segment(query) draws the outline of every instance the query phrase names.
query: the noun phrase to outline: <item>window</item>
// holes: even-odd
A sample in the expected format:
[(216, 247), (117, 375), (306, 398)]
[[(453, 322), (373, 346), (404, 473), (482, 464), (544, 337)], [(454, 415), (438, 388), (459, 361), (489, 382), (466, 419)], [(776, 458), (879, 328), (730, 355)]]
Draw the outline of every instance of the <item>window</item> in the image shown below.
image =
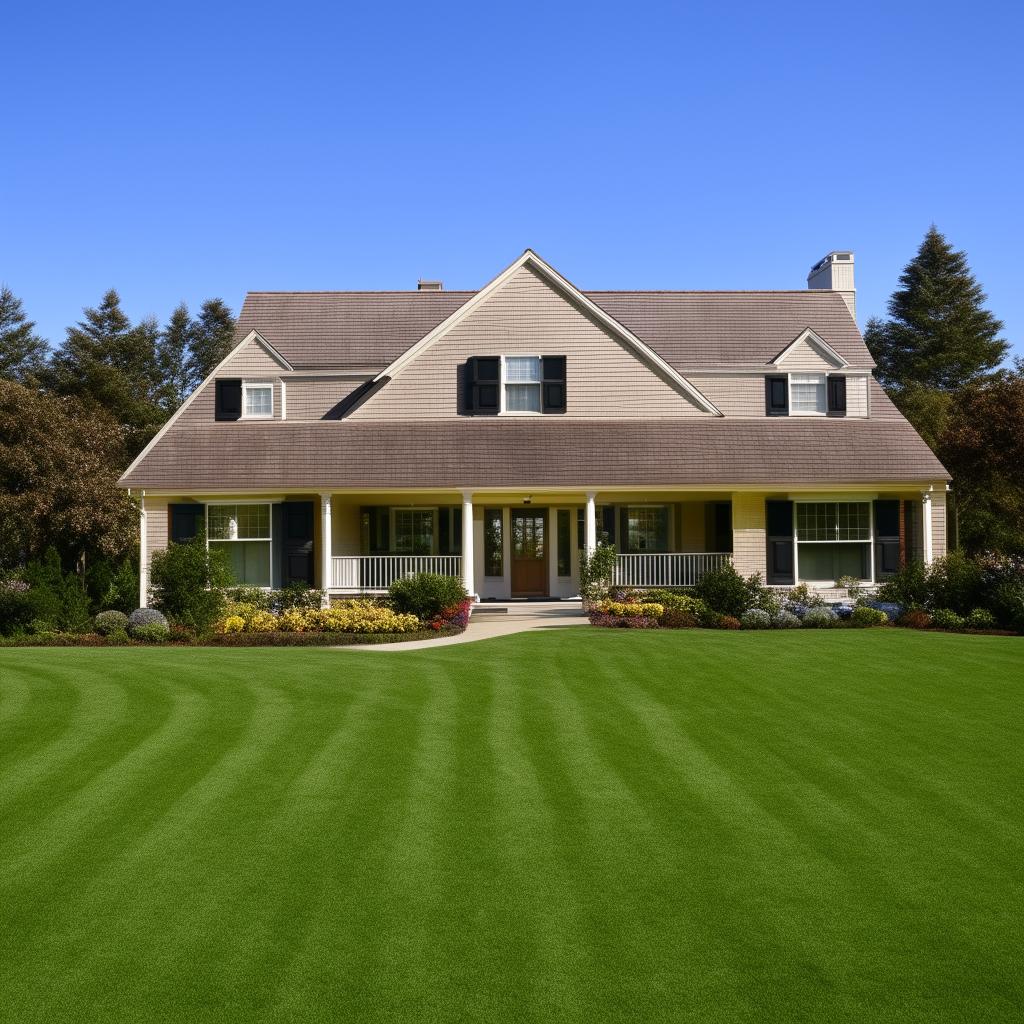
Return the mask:
[(252, 384), (247, 383), (243, 384), (244, 399), (244, 418), (273, 418), (273, 385), (269, 383)]
[(570, 510), (566, 509), (557, 509), (557, 576), (562, 577), (571, 576)]
[(790, 378), (790, 411), (792, 415), (823, 415), (827, 413), (826, 390), (826, 379), (824, 374), (793, 374)]
[(532, 356), (506, 356), (504, 360), (504, 411), (508, 413), (538, 413), (542, 412), (541, 397), (541, 387), (543, 379), (541, 358)]
[(867, 502), (802, 502), (795, 505), (796, 523), (797, 555), (799, 578), (804, 581), (833, 583), (842, 576), (853, 576), (865, 580), (871, 578), (871, 547), (872, 525), (871, 504)]
[(484, 574), (488, 577), (503, 577), (503, 511), (499, 508), (493, 508), (484, 510)]
[(212, 504), (207, 506), (207, 539), (209, 548), (223, 550), (227, 555), (232, 572), (238, 584), (270, 588), (271, 584), (271, 506), (267, 504)]
[(393, 545), (395, 553), (411, 555), (427, 555), (433, 553), (434, 541), (435, 509), (405, 509), (397, 508), (392, 510), (393, 522)]
[(628, 553), (665, 552), (668, 546), (667, 506), (630, 506), (627, 510), (628, 536)]

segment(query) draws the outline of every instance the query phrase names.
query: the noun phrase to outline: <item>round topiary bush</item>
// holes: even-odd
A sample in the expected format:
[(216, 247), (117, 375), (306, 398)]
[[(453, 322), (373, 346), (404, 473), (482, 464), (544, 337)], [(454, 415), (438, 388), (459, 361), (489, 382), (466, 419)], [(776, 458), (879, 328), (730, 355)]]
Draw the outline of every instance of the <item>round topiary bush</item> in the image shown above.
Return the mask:
[(972, 629), (985, 630), (995, 628), (997, 623), (995, 617), (989, 610), (982, 608), (974, 608), (967, 617), (967, 626)]
[(932, 614), (932, 623), (933, 627), (944, 630), (955, 631), (962, 630), (966, 625), (965, 619), (950, 609), (943, 608), (935, 610)]
[(772, 619), (772, 627), (779, 629), (798, 628), (802, 625), (799, 617), (791, 611), (782, 608)]
[(741, 624), (743, 629), (767, 629), (771, 628), (771, 617), (767, 611), (759, 608), (751, 608), (744, 612), (741, 617)]
[(431, 573), (417, 573), (410, 576), (397, 579), (389, 586), (389, 597), (394, 610), (400, 613), (416, 615), (420, 620), (427, 621), (439, 615), (447, 608), (457, 605), (466, 600), (468, 596), (460, 579), (453, 577)]
[(127, 632), (129, 620), (128, 616), (118, 610), (107, 610), (97, 614), (94, 619), (94, 627), (96, 632), (103, 636), (107, 636), (113, 633)]
[(135, 609), (128, 618), (128, 632), (133, 638), (150, 642), (159, 642), (168, 638), (170, 632), (168, 622), (165, 616), (154, 608)]
[(871, 607), (861, 606), (854, 609), (850, 617), (851, 625), (858, 628), (865, 628), (886, 625), (890, 620), (884, 611)]
[(830, 628), (834, 627), (838, 624), (839, 620), (835, 612), (830, 607), (813, 607), (808, 609), (802, 620), (803, 626), (809, 628)]

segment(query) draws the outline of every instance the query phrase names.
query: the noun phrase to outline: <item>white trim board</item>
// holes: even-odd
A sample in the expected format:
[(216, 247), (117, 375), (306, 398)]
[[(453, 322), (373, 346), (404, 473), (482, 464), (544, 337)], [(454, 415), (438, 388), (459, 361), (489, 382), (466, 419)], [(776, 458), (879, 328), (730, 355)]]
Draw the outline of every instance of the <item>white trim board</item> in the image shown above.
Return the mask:
[(684, 378), (634, 334), (607, 313), (529, 248), (521, 256), (422, 338), (398, 357), (373, 379), (392, 377), (429, 347), (452, 329), (511, 278), (519, 269), (528, 266), (538, 272), (545, 280), (629, 346), (639, 356), (703, 409), (713, 415), (722, 416), (722, 412), (694, 386)]

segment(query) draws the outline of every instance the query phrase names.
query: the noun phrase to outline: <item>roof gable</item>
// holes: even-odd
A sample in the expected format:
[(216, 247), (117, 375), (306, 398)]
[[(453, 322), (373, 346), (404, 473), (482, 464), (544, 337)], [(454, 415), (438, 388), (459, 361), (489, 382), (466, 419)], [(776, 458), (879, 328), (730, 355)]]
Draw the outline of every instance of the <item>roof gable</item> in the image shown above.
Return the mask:
[(812, 330), (807, 327), (771, 361), (778, 366), (787, 361), (788, 368), (803, 369), (837, 369), (849, 366), (849, 362)]

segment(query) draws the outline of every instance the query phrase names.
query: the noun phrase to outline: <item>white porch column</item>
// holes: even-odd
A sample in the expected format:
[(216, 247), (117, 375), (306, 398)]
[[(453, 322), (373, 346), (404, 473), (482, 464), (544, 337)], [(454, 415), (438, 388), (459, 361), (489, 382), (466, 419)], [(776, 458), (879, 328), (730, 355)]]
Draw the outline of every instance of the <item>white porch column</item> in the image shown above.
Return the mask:
[(143, 491), (140, 498), (140, 538), (139, 549), (140, 561), (139, 584), (139, 607), (145, 609), (148, 605), (149, 579), (147, 524), (147, 512), (145, 504), (145, 492)]
[(923, 544), (923, 557), (925, 565), (931, 565), (933, 558), (932, 521), (932, 512), (931, 495), (930, 490), (922, 493), (922, 522)]
[(474, 533), (472, 492), (463, 491), (462, 500), (462, 581), (468, 595), (476, 601), (474, 561)]
[(333, 581), (332, 576), (333, 569), (332, 560), (332, 512), (331, 495), (328, 491), (320, 494), (321, 508), (321, 543), (322, 559), (321, 578), (323, 594), (322, 605), (325, 609), (330, 603), (328, 591)]
[(589, 556), (596, 550), (597, 538), (595, 492), (587, 492), (586, 498), (585, 525), (584, 533), (585, 537), (584, 546), (585, 553)]

